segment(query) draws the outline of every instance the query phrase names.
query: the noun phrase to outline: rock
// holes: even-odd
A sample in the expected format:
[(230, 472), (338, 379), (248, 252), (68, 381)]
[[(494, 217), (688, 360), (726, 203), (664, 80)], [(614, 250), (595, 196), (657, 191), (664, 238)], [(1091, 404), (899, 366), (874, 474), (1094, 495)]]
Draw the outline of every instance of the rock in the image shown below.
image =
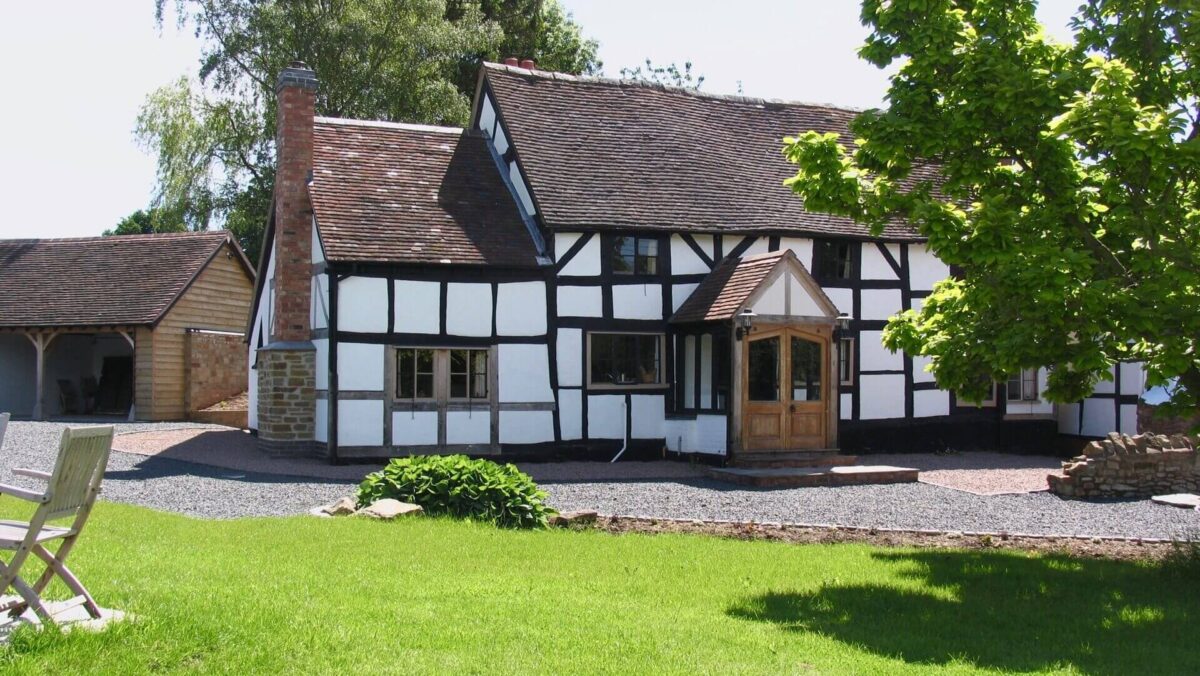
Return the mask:
[(332, 503), (322, 507), (318, 508), (324, 515), (331, 516), (344, 516), (354, 514), (357, 506), (355, 499), (348, 497), (343, 497)]
[(424, 510), (418, 505), (412, 504), (389, 498), (385, 498), (374, 502), (367, 507), (355, 512), (359, 515), (382, 520), (391, 520), (401, 516), (421, 514)]
[(598, 516), (597, 511), (590, 511), (583, 510), (566, 512), (554, 515), (548, 520), (550, 525), (554, 526), (565, 527), (575, 524), (589, 524), (595, 522)]
[(1184, 493), (1154, 496), (1150, 499), (1156, 503), (1178, 507), (1191, 508), (1200, 510), (1200, 495)]

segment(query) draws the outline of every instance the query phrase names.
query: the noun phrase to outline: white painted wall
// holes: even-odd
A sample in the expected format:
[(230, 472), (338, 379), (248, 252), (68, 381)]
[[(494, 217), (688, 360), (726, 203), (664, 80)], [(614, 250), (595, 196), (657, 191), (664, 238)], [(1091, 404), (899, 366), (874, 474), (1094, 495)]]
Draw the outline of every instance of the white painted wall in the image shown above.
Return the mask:
[(1119, 364), (1121, 383), (1121, 390), (1120, 394), (1141, 396), (1145, 389), (1145, 373), (1141, 362), (1135, 363), (1123, 363)]
[[(758, 237), (742, 255), (743, 258), (769, 252), (769, 246), (770, 242), (768, 237)], [(726, 252), (740, 244), (741, 240), (735, 237), (725, 239), (725, 248)]]
[[(866, 242), (861, 245), (861, 277), (865, 280), (884, 280), (897, 281), (899, 277), (874, 242)], [(887, 244), (886, 248), (891, 253), (894, 260), (899, 264), (900, 258), (900, 244)]]
[(638, 319), (655, 320), (662, 319), (662, 286), (658, 284), (627, 284), (612, 286), (613, 308), (613, 314), (615, 318), (624, 319)]
[[(348, 343), (339, 343), (337, 347), (338, 351), (338, 383), (339, 391), (382, 391), (384, 384), (384, 346), (376, 344)], [(375, 425), (379, 426), (380, 422), (376, 420)]]
[(909, 244), (909, 260), (910, 288), (914, 290), (931, 290), (936, 282), (949, 277), (949, 267), (939, 259), (922, 244)]
[(254, 367), (257, 362), (257, 352), (260, 336), (264, 345), (269, 343), (270, 321), (270, 310), (272, 299), (272, 282), (274, 275), (274, 254), (273, 247), (263, 253), (268, 257), (254, 322), (252, 324), (247, 356), (248, 382), (248, 428), (256, 430), (258, 426), (257, 415), (258, 384), (257, 371)]
[(1077, 435), (1080, 433), (1079, 422), (1079, 403), (1068, 403), (1066, 404), (1059, 404), (1057, 409), (1058, 429), (1060, 434)]
[(573, 389), (558, 389), (558, 407), (560, 422), (560, 429), (563, 440), (577, 440), (582, 438), (582, 397), (581, 390)]
[(516, 161), (509, 163), (509, 176), (520, 203), (527, 214), (532, 215), (537, 214), (529, 192)]
[(804, 267), (811, 273), (812, 267), (813, 244), (811, 239), (803, 238), (794, 238), (786, 237), (781, 239), (780, 244), (781, 249), (791, 250)]
[(550, 386), (548, 351), (546, 345), (530, 344), (500, 344), (498, 348), (499, 401), (503, 403), (526, 402), (553, 402), (554, 398)]
[(310, 326), (315, 329), (327, 328), (329, 316), (328, 287), (328, 277), (325, 273), (312, 276), (310, 306)]
[(400, 333), (435, 334), (440, 333), (440, 283), (434, 282), (403, 280), (395, 280), (395, 297), (394, 320), (395, 330)]
[(588, 394), (588, 411), (587, 430), (588, 438), (595, 439), (623, 439), (625, 434), (625, 426), (624, 395), (596, 395)]
[(1110, 432), (1116, 431), (1116, 412), (1114, 402), (1108, 399), (1088, 399), (1083, 402), (1083, 424), (1080, 433), (1085, 436), (1094, 436), (1098, 437), (1106, 435)]
[(438, 413), (434, 411), (394, 411), (392, 415), (392, 444), (401, 448), (409, 446), (432, 446), (438, 444)]
[(839, 395), (839, 420), (851, 420), (853, 415), (852, 402), (853, 395), (849, 393), (844, 393)]
[(491, 134), (495, 126), (496, 118), (495, 109), (491, 101), (489, 96), (485, 94), (480, 107), (479, 124), (479, 128)]
[(1138, 433), (1137, 405), (1122, 404), (1120, 408), (1119, 429), (1118, 431), (1124, 434), (1134, 435)]
[(861, 306), (859, 319), (868, 320), (885, 320), (902, 310), (902, 298), (900, 289), (862, 289), (861, 294)]
[(387, 286), (388, 280), (383, 278), (349, 277), (338, 283), (338, 329), (342, 331), (383, 333), (387, 330), (388, 292)]
[(328, 380), (329, 348), (329, 342), (326, 338), (312, 341), (316, 349), (315, 360), (315, 388), (318, 390), (327, 390), (329, 386)]
[(338, 444), (342, 446), (383, 446), (383, 400), (338, 400)]
[(903, 359), (901, 354), (888, 351), (882, 344), (882, 331), (863, 331), (859, 333), (860, 357), (859, 371), (903, 370)]
[[(583, 247), (563, 268), (559, 274), (569, 276), (598, 276), (601, 271), (601, 238), (598, 234), (593, 236)], [(560, 250), (558, 239), (564, 235), (556, 232), (555, 236), (556, 244), (556, 259), (560, 259), (570, 247), (570, 243)], [(573, 245), (578, 235), (569, 241)]]
[(672, 312), (677, 311), (683, 303), (695, 290), (700, 284), (676, 284), (672, 286)]
[(493, 144), (497, 154), (502, 156), (506, 152), (509, 147), (509, 142), (502, 126), (498, 124), (495, 129)]
[(582, 386), (583, 337), (581, 329), (567, 328), (558, 329), (556, 342), (557, 368), (558, 386)]
[(834, 304), (840, 312), (850, 315), (854, 315), (853, 296), (853, 290), (845, 288), (835, 288), (831, 287), (822, 289), (826, 295)]
[(523, 444), (553, 441), (553, 414), (549, 411), (500, 411), (499, 435), (501, 443)]
[(557, 291), (557, 312), (559, 317), (601, 317), (603, 313), (603, 300), (601, 286), (558, 286)]
[(328, 442), (328, 421), (329, 401), (326, 399), (317, 399), (314, 408), (314, 440), (323, 444)]
[(313, 263), (322, 263), (326, 260), (322, 242), (318, 230), (315, 215), (312, 222), (311, 235), (311, 259)]
[(786, 275), (782, 275), (761, 291), (761, 293), (752, 305), (753, 311), (760, 315), (786, 315), (786, 286), (787, 282)]
[(447, 444), (490, 444), (491, 426), (491, 415), (489, 411), (448, 411), (446, 424)]
[(676, 452), (713, 454), (722, 455), (726, 454), (726, 431), (727, 419), (720, 415), (699, 415), (693, 420), (670, 419), (663, 422), (663, 432), (668, 449)]
[[(709, 267), (679, 235), (673, 235), (670, 239), (671, 273), (675, 275), (690, 274), (705, 274), (711, 271)], [(711, 259), (711, 247), (706, 253)]]
[(632, 395), (630, 399), (632, 411), (632, 429), (631, 438), (642, 439), (659, 439), (664, 437), (664, 426), (665, 396), (661, 395)]
[(515, 336), (525, 336), (544, 335), (546, 331), (546, 288), (544, 282), (518, 282), (499, 284), (497, 292), (496, 327), (498, 335)]
[(919, 390), (914, 392), (914, 417), (932, 417), (949, 415), (950, 407), (949, 393), (942, 390)]
[(866, 420), (879, 419), (904, 418), (905, 411), (904, 400), (904, 376), (899, 374), (888, 374), (886, 375), (863, 375), (859, 377), (860, 419)]
[(788, 314), (792, 316), (809, 317), (815, 317), (826, 316), (826, 311), (811, 294), (808, 289), (796, 276), (789, 272), (786, 276), (788, 288)]
[(915, 383), (926, 382), (935, 382), (936, 380), (933, 374), (924, 369), (933, 361), (930, 357), (916, 356), (913, 359), (913, 378)]
[(447, 287), (447, 306), (446, 329), (448, 334), (462, 336), (485, 337), (492, 335), (492, 290), (490, 284), (474, 283), (449, 283)]

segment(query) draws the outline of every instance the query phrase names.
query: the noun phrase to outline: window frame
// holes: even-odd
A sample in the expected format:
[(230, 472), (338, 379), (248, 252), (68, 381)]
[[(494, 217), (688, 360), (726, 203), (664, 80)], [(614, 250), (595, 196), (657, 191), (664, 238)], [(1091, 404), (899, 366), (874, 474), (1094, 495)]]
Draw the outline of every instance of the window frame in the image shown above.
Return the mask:
[[(394, 346), (393, 351), (393, 385), (391, 393), (393, 401), (422, 403), (435, 402), (439, 400), (438, 365), (438, 348), (422, 346)], [(417, 397), (416, 378), (426, 372), (418, 372), (416, 361), (417, 351), (427, 350), (432, 353), (431, 371), (427, 373), (431, 376), (431, 397)], [(406, 351), (412, 351), (413, 363), (413, 397), (402, 397), (400, 372), (402, 360), (400, 354)]]
[[(662, 238), (657, 235), (645, 235), (633, 234), (629, 235), (613, 234), (608, 241), (609, 246), (606, 255), (606, 263), (612, 274), (624, 277), (657, 277), (661, 272), (660, 262), (662, 257), (663, 243)], [(616, 258), (624, 261), (624, 257), (619, 253), (623, 240), (633, 240), (633, 251), (632, 270), (619, 270), (615, 264)], [(654, 259), (654, 272), (639, 272), (639, 261), (647, 259)], [(653, 256), (640, 254), (640, 242), (653, 242), (655, 252)]]
[[(455, 347), (445, 349), (447, 366), (446, 397), (447, 402), (474, 404), (478, 402), (489, 402), (492, 396), (491, 375), (491, 349), (484, 347)], [(453, 397), (453, 380), (455, 373), (453, 365), (453, 355), (454, 351), (463, 351), (468, 353), (467, 360), (466, 383), (467, 397)], [(472, 385), (475, 379), (481, 375), (484, 379), (485, 393), (482, 397), (472, 396)], [(472, 353), (483, 353), (484, 359), (484, 368), (481, 374), (475, 371)], [(463, 375), (460, 371), (459, 375)]]
[[(498, 401), (498, 351), (496, 345), (451, 346), (441, 345), (389, 345), (387, 350), (388, 358), (385, 364), (385, 371), (390, 368), (391, 374), (385, 378), (385, 389), (390, 377), (390, 389), (388, 395), (393, 406), (406, 407), (415, 406), (417, 410), (434, 410), (430, 407), (448, 405), (454, 410), (476, 409), (482, 407), (488, 408)], [(487, 391), (487, 397), (451, 397), (451, 352), (456, 350), (478, 351), (486, 354), (486, 370), (484, 374)], [(427, 350), (433, 353), (433, 397), (400, 397), (400, 377), (401, 353), (408, 350)], [(468, 377), (468, 393), (470, 390), (470, 377)]]
[[(828, 239), (823, 241), (814, 249), (817, 260), (815, 266), (818, 279), (824, 281), (848, 282), (854, 280), (855, 262), (862, 245), (855, 240)], [(843, 262), (837, 255), (842, 247), (846, 248), (847, 255)]]
[[(591, 390), (661, 390), (668, 389), (670, 385), (666, 378), (666, 333), (649, 331), (615, 331), (600, 330), (586, 332), (585, 366), (586, 374), (586, 389)], [(592, 376), (593, 339), (596, 335), (619, 336), (652, 336), (656, 338), (658, 347), (656, 376), (658, 381), (654, 383), (642, 383), (620, 384), (608, 382), (594, 382)]]
[[(838, 373), (839, 385), (853, 386), (855, 382), (854, 348), (856, 340), (854, 337), (842, 337), (838, 339)], [(843, 379), (842, 366), (844, 362), (847, 366), (847, 370), (846, 377)]]
[[(1006, 401), (1014, 403), (1035, 403), (1041, 401), (1040, 396), (1040, 386), (1037, 368), (1031, 369), (1023, 369), (1017, 374), (1009, 378), (1006, 384)], [(1032, 384), (1032, 396), (1028, 397), (1025, 394), (1024, 386), (1028, 383)], [(1017, 383), (1016, 397), (1013, 396), (1014, 393), (1012, 385), (1015, 380)]]

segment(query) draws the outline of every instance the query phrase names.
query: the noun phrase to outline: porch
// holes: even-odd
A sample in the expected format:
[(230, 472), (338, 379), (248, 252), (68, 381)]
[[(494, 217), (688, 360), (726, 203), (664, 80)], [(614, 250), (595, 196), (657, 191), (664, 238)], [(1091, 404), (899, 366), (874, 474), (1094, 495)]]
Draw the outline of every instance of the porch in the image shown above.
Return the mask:
[(60, 417), (95, 417), (133, 421), (136, 412), (135, 393), (136, 331), (132, 326), (55, 328), (37, 327), (6, 328), (0, 332), (0, 410), (12, 412), (14, 416), (42, 420)]

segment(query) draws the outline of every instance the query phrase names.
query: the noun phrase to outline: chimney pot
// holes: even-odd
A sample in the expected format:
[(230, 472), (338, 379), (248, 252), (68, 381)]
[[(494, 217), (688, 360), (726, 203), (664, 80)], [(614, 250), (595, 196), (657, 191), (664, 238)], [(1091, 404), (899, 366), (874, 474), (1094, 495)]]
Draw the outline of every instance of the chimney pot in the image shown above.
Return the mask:
[(504, 59), (504, 64), (508, 66), (512, 66), (514, 67), (519, 66), (519, 62), (518, 58), (514, 57), (509, 57)]
[(520, 67), (524, 69), (531, 70), (535, 69), (535, 61), (531, 59), (524, 59), (520, 61)]

